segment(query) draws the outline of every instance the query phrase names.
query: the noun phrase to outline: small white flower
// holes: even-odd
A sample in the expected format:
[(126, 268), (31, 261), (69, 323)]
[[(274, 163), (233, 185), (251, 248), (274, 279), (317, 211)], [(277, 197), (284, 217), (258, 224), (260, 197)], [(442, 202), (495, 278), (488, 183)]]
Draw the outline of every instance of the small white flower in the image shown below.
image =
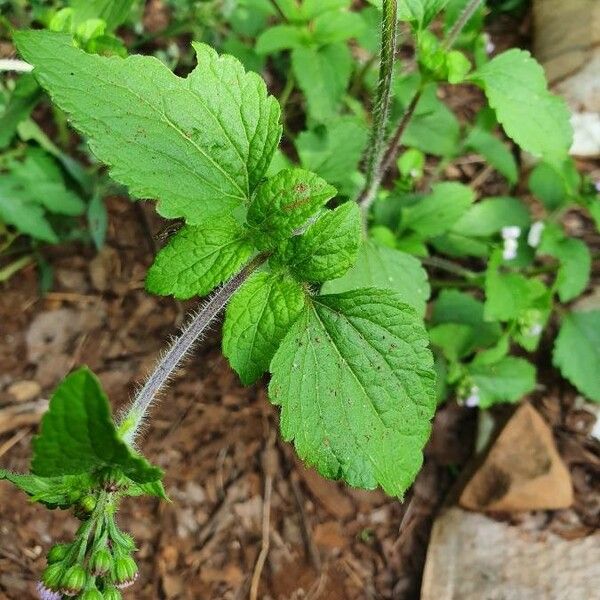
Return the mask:
[(543, 326), (541, 324), (537, 323), (535, 324), (534, 324), (529, 328), (527, 332), (529, 336), (533, 337), (537, 337), (541, 334), (543, 330)]
[(517, 256), (518, 246), (518, 241), (512, 238), (508, 238), (504, 240), (503, 255), (503, 259), (506, 261), (514, 260)]
[(46, 588), (42, 582), (38, 582), (36, 586), (36, 590), (37, 590), (40, 600), (61, 600), (61, 593), (53, 591)]
[(490, 55), (495, 51), (496, 47), (495, 43), (493, 42), (489, 33), (485, 32), (483, 35), (483, 37), (487, 54)]
[(518, 226), (507, 226), (502, 228), (501, 232), (503, 240), (512, 239), (518, 239), (521, 234), (521, 228)]
[(470, 394), (464, 401), (464, 405), (470, 408), (477, 407), (480, 403), (479, 389), (478, 386), (472, 386), (470, 390)]
[(595, 182), (594, 186), (597, 192), (600, 193), (600, 180), (599, 180)]
[(541, 221), (535, 221), (531, 227), (528, 234), (527, 241), (528, 245), (533, 248), (536, 248), (540, 245), (541, 237), (545, 227), (545, 223)]

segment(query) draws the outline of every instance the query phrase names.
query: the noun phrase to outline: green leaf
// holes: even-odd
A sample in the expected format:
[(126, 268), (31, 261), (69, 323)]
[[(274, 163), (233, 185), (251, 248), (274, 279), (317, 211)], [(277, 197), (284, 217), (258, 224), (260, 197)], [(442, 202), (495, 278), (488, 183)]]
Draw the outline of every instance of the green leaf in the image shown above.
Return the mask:
[(569, 122), (570, 116), (565, 101), (551, 94), (548, 90), (543, 68), (532, 58), (529, 52), (518, 49), (513, 49), (499, 55), (472, 74), (469, 78), (484, 89), (491, 107), (496, 111), (497, 117), (509, 137), (525, 150), (552, 162), (560, 162), (566, 158), (572, 142), (572, 129)]
[(158, 198), (160, 215), (170, 218), (184, 217), (191, 223), (198, 223), (211, 214), (225, 214), (248, 201), (267, 169), (281, 134), (279, 105), (275, 99), (267, 95), (265, 84), (258, 75), (246, 72), (235, 58), (218, 55), (206, 45), (194, 44), (199, 64), (186, 79), (179, 78), (154, 57), (132, 56), (124, 59), (87, 54), (73, 46), (71, 36), (43, 31), (23, 31), (14, 36), (24, 59), (35, 66), (34, 74), (56, 104), (69, 115), (74, 126), (87, 137), (93, 153), (110, 167), (110, 175), (138, 198)]
[(24, 74), (18, 79), (14, 89), (0, 115), (0, 149), (4, 149), (9, 145), (17, 130), (19, 123), (28, 117), (42, 95), (42, 91), (32, 74)]
[(92, 479), (89, 474), (59, 476), (55, 477), (42, 477), (31, 474), (17, 474), (0, 468), (0, 480), (5, 479), (27, 494), (32, 497), (32, 501), (40, 502), (51, 507), (68, 507), (74, 503), (92, 487)]
[(352, 194), (353, 187), (349, 176), (356, 171), (368, 138), (368, 131), (361, 119), (350, 116), (341, 116), (330, 120), (325, 124), (311, 130), (302, 132), (294, 141), (303, 167), (316, 173), (335, 186), (343, 193)]
[(170, 500), (165, 490), (161, 480), (154, 481), (140, 484), (134, 483), (129, 484), (126, 489), (125, 494), (130, 497), (147, 496), (155, 497), (169, 502)]
[(435, 326), (446, 324), (457, 324), (469, 326), (474, 333), (472, 341), (472, 349), (489, 347), (496, 343), (500, 337), (502, 332), (499, 323), (484, 321), (484, 305), (472, 296), (455, 290), (442, 290), (434, 305), (431, 317), (431, 323)]
[(359, 37), (363, 32), (365, 28), (365, 22), (357, 12), (343, 12), (339, 11), (326, 13), (317, 17), (311, 27), (314, 39), (317, 44), (323, 45), (343, 42), (350, 39)]
[(306, 233), (291, 240), (290, 249), (290, 255), (287, 261), (296, 276), (302, 281), (322, 282), (342, 277), (356, 261), (361, 241), (361, 218), (360, 209), (355, 202), (347, 202), (333, 211), (326, 211), (314, 224), (310, 226)]
[(592, 261), (591, 253), (588, 247), (582, 240), (566, 237), (562, 230), (559, 226), (548, 223), (544, 229), (539, 249), (539, 253), (551, 255), (558, 260), (560, 264), (555, 285), (561, 302), (566, 303), (575, 298), (585, 291), (590, 280)]
[[(401, 0), (398, 4), (398, 19), (412, 23), (420, 29), (427, 27), (439, 12), (444, 9), (449, 0)], [(382, 0), (367, 0), (372, 4), (376, 6), (380, 9), (382, 8)]]
[(519, 273), (509, 272), (502, 272), (499, 268), (499, 257), (496, 253), (489, 262), (485, 283), (485, 290), (486, 298), (484, 311), (485, 321), (509, 321), (517, 319), (522, 313), (531, 307), (535, 307), (537, 300), (547, 295), (547, 288), (542, 282), (536, 279), (528, 279)]
[(247, 232), (232, 216), (209, 219), (202, 226), (186, 226), (174, 236), (167, 246), (159, 252), (148, 272), (146, 280), (146, 287), (150, 292), (161, 295), (171, 295), (179, 299), (187, 299), (196, 296), (203, 296), (238, 272), (243, 265), (248, 261), (255, 251)]
[(256, 42), (256, 52), (263, 55), (272, 54), (280, 51), (302, 46), (306, 41), (308, 34), (304, 28), (296, 25), (281, 24), (269, 28), (260, 34)]
[(413, 230), (424, 238), (436, 237), (448, 231), (469, 209), (475, 198), (474, 191), (469, 187), (459, 183), (452, 182), (436, 183), (432, 188), (432, 192), (414, 205), (404, 208), (402, 212), (402, 228)]
[(306, 224), (307, 220), (315, 214), (332, 198), (336, 195), (336, 190), (315, 174), (301, 169), (286, 169), (281, 171), (260, 186), (248, 210), (247, 220), (250, 227), (260, 230), (255, 236), (257, 244), (265, 248), (269, 248), (290, 237), (292, 233)]
[(306, 98), (308, 113), (310, 117), (318, 122), (327, 122), (336, 112), (347, 89), (352, 69), (352, 59), (350, 51), (345, 43), (327, 45), (321, 48), (307, 47), (297, 47), (292, 52), (292, 67), (299, 86)]
[(479, 404), (480, 408), (488, 408), (498, 402), (518, 402), (522, 397), (535, 389), (536, 377), (536, 371), (534, 366), (524, 359), (515, 357), (506, 357), (495, 364), (481, 364), (476, 361), (469, 366), (468, 370), (474, 385), (478, 388)]
[(392, 291), (398, 294), (402, 301), (414, 308), (422, 316), (425, 312), (426, 304), (430, 294), (430, 288), (427, 278), (427, 274), (418, 259), (401, 251), (379, 245), (372, 241), (368, 240), (361, 245), (355, 265), (342, 277), (325, 283), (321, 292), (329, 294), (346, 292), (361, 288), (373, 287)]
[(523, 230), (529, 227), (532, 218), (527, 207), (520, 199), (509, 197), (494, 197), (480, 200), (471, 206), (468, 210), (452, 227), (452, 232), (466, 236), (479, 237), (488, 237), (500, 233), (504, 227), (517, 226)]
[(135, 0), (71, 0), (70, 3), (73, 9), (74, 26), (91, 19), (101, 19), (106, 22), (106, 27), (107, 31), (113, 31), (127, 20)]
[[(460, 128), (459, 122), (454, 114), (436, 95), (437, 86), (431, 83), (425, 89), (412, 118), (402, 138), (402, 142), (406, 146), (417, 148), (428, 154), (447, 157), (453, 156), (456, 152), (459, 144)], [(396, 95), (400, 98), (403, 109), (407, 107), (415, 92), (418, 84), (418, 79), (413, 76), (406, 78), (398, 78), (395, 87)]]
[(518, 180), (518, 166), (515, 157), (502, 141), (492, 134), (480, 127), (474, 127), (469, 133), (465, 141), (465, 147), (474, 151), (483, 156), (490, 165), (491, 165), (508, 180), (511, 184), (515, 185)]
[(456, 362), (473, 352), (475, 346), (474, 341), (476, 333), (474, 329), (467, 325), (455, 323), (445, 323), (432, 327), (429, 331), (430, 340), (432, 345), (441, 349), (445, 358), (452, 362)]
[(267, 370), (275, 352), (291, 326), (302, 311), (305, 303), (305, 294), (301, 286), (288, 274), (279, 272), (267, 273), (254, 274), (236, 293), (228, 304), (223, 331), (223, 351), (245, 385), (253, 383)]
[(287, 440), (293, 440), (299, 456), (326, 477), (343, 479), (352, 486), (371, 489), (379, 485), (390, 495), (402, 495), (414, 479), (422, 463), (422, 449), (429, 436), (431, 419), (435, 409), (435, 378), (432, 355), (427, 346), (427, 335), (419, 317), (398, 295), (386, 290), (363, 289), (342, 294), (313, 298), (283, 341), (271, 364), (273, 376), (269, 389), (272, 402), (282, 407), (281, 422), (282, 435)]
[(42, 418), (40, 434), (33, 440), (32, 474), (44, 477), (55, 477), (90, 473), (106, 467), (115, 468), (137, 483), (146, 483), (160, 479), (162, 475), (161, 469), (152, 466), (141, 456), (134, 453), (119, 436), (112, 419), (108, 400), (95, 376), (86, 368), (82, 368), (67, 376), (55, 391), (50, 401), (49, 409)]
[(566, 315), (562, 322), (559, 334), (555, 343), (553, 358), (554, 365), (559, 368), (563, 376), (571, 382), (580, 392), (593, 401), (600, 402), (600, 310), (586, 312), (573, 312)]

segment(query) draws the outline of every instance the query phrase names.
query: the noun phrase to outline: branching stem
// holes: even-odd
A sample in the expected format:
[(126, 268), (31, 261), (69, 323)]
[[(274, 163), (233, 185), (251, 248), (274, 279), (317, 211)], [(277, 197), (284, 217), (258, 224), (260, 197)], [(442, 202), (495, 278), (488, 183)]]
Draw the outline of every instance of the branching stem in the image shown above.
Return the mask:
[(467, 4), (448, 34), (444, 43), (444, 47), (446, 50), (450, 50), (456, 42), (462, 31), (469, 21), (473, 16), (480, 6), (483, 0), (470, 0), (468, 4)]
[(234, 294), (246, 280), (265, 260), (265, 256), (259, 256), (239, 273), (223, 285), (193, 314), (169, 348), (159, 360), (155, 368), (133, 400), (120, 424), (119, 428), (125, 442), (132, 444), (149, 409), (159, 392), (166, 384), (178, 366), (226, 305)]
[(369, 207), (376, 194), (382, 178), (381, 170), (384, 153), (385, 139), (391, 100), (391, 88), (396, 47), (397, 27), (397, 0), (383, 0), (383, 8), (382, 31), (379, 80), (373, 115), (373, 122), (369, 146), (365, 158), (366, 178), (365, 185), (358, 199), (359, 204)]

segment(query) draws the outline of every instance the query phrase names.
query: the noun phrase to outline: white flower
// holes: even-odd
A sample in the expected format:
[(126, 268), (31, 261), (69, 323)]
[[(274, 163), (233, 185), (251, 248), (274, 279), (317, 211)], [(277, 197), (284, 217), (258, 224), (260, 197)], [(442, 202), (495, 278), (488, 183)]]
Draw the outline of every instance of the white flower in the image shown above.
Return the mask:
[(50, 590), (44, 586), (43, 582), (37, 582), (36, 589), (39, 595), (39, 600), (61, 600), (61, 594), (58, 592)]
[(503, 240), (504, 238), (503, 259), (507, 261), (515, 259), (517, 255), (518, 245), (518, 239), (521, 234), (521, 228), (518, 226), (507, 226), (502, 228), (501, 233)]
[(470, 394), (464, 401), (464, 405), (470, 408), (477, 407), (480, 403), (479, 388), (475, 385), (471, 387), (469, 394)]
[(528, 335), (532, 337), (536, 337), (540, 335), (541, 334), (543, 330), (543, 326), (541, 324), (537, 323), (532, 325), (531, 326), (528, 330)]
[(521, 234), (521, 228), (518, 226), (507, 226), (502, 228), (501, 232), (503, 240), (512, 239), (518, 239)]
[(487, 54), (490, 55), (496, 50), (496, 46), (494, 42), (493, 42), (489, 33), (485, 32), (484, 31), (483, 38)]
[(600, 193), (600, 180), (599, 180), (595, 182), (594, 186), (597, 192)]
[(537, 248), (540, 243), (542, 234), (545, 227), (545, 223), (541, 221), (535, 221), (531, 227), (528, 234), (527, 241), (528, 245), (533, 248)]

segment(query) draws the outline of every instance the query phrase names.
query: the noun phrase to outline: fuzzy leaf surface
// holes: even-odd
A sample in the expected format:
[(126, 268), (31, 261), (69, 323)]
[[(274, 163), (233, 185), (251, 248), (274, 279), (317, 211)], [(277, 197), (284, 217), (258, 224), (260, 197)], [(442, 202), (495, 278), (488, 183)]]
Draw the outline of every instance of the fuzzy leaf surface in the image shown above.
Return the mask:
[(64, 379), (52, 396), (48, 410), (42, 418), (40, 434), (33, 440), (32, 474), (43, 477), (56, 477), (89, 473), (105, 467), (115, 467), (136, 483), (146, 483), (160, 479), (163, 474), (160, 469), (151, 465), (141, 456), (134, 454), (119, 436), (111, 416), (108, 400), (95, 376), (87, 368), (81, 368)]
[(566, 157), (572, 142), (572, 129), (570, 123), (570, 115), (565, 101), (549, 92), (545, 75), (542, 67), (526, 50), (512, 49), (497, 56), (484, 65), (468, 78), (483, 87), (490, 105), (496, 112), (498, 120), (502, 125), (508, 136), (526, 151), (554, 162), (560, 162)]
[(555, 343), (553, 358), (554, 365), (558, 367), (563, 375), (567, 379), (580, 391), (593, 401), (600, 403), (600, 310), (585, 312), (572, 312), (565, 317), (562, 323), (558, 337)]
[(416, 309), (419, 314), (424, 315), (426, 303), (430, 295), (430, 288), (426, 273), (418, 259), (406, 253), (380, 245), (370, 240), (366, 240), (360, 248), (355, 265), (342, 277), (325, 283), (321, 292), (329, 294), (345, 292), (361, 288), (373, 287), (390, 290), (398, 294), (404, 302)]
[(390, 495), (401, 496), (412, 482), (422, 463), (422, 449), (430, 434), (430, 421), (435, 409), (435, 375), (426, 332), (418, 315), (396, 294), (388, 290), (362, 289), (337, 295), (319, 296), (309, 303), (282, 343), (271, 364), (273, 376), (269, 389), (272, 402), (281, 407), (281, 430), (285, 440), (293, 440), (299, 456), (326, 477), (344, 480), (352, 486), (371, 489), (379, 485)]
[(179, 299), (187, 299), (196, 296), (204, 296), (237, 272), (249, 259), (254, 252), (254, 247), (249, 239), (248, 234), (233, 217), (223, 217), (216, 219), (209, 219), (201, 226), (185, 226), (158, 254), (148, 272), (146, 280), (146, 287), (150, 292), (161, 295), (171, 295)]
[(139, 198), (159, 199), (159, 213), (167, 218), (184, 217), (191, 223), (198, 222), (210, 214), (224, 214), (247, 202), (268, 167), (281, 135), (279, 121), (280, 109), (276, 100), (267, 94), (265, 83), (258, 75), (246, 72), (237, 60), (229, 56), (220, 56), (205, 44), (194, 44), (199, 64), (186, 79), (178, 77), (156, 58), (145, 56), (131, 56), (124, 59), (87, 54), (73, 46), (70, 36), (46, 31), (23, 31), (15, 35), (18, 47), (24, 59), (35, 66), (34, 74), (58, 106), (67, 113), (75, 127), (87, 137), (92, 152), (109, 167), (112, 178), (129, 188), (131, 194)]
[(252, 201), (247, 214), (247, 220), (250, 227), (258, 230), (254, 237), (257, 245), (264, 248), (269, 248), (290, 237), (294, 231), (306, 224), (307, 220), (315, 214), (336, 194), (336, 190), (315, 174), (301, 169), (284, 169), (261, 185)]
[(301, 313), (305, 303), (305, 294), (300, 284), (287, 274), (278, 272), (272, 273), (257, 273), (248, 280), (233, 297), (228, 305), (223, 330), (223, 351), (245, 385), (253, 383), (267, 370), (275, 352), (291, 326)]

